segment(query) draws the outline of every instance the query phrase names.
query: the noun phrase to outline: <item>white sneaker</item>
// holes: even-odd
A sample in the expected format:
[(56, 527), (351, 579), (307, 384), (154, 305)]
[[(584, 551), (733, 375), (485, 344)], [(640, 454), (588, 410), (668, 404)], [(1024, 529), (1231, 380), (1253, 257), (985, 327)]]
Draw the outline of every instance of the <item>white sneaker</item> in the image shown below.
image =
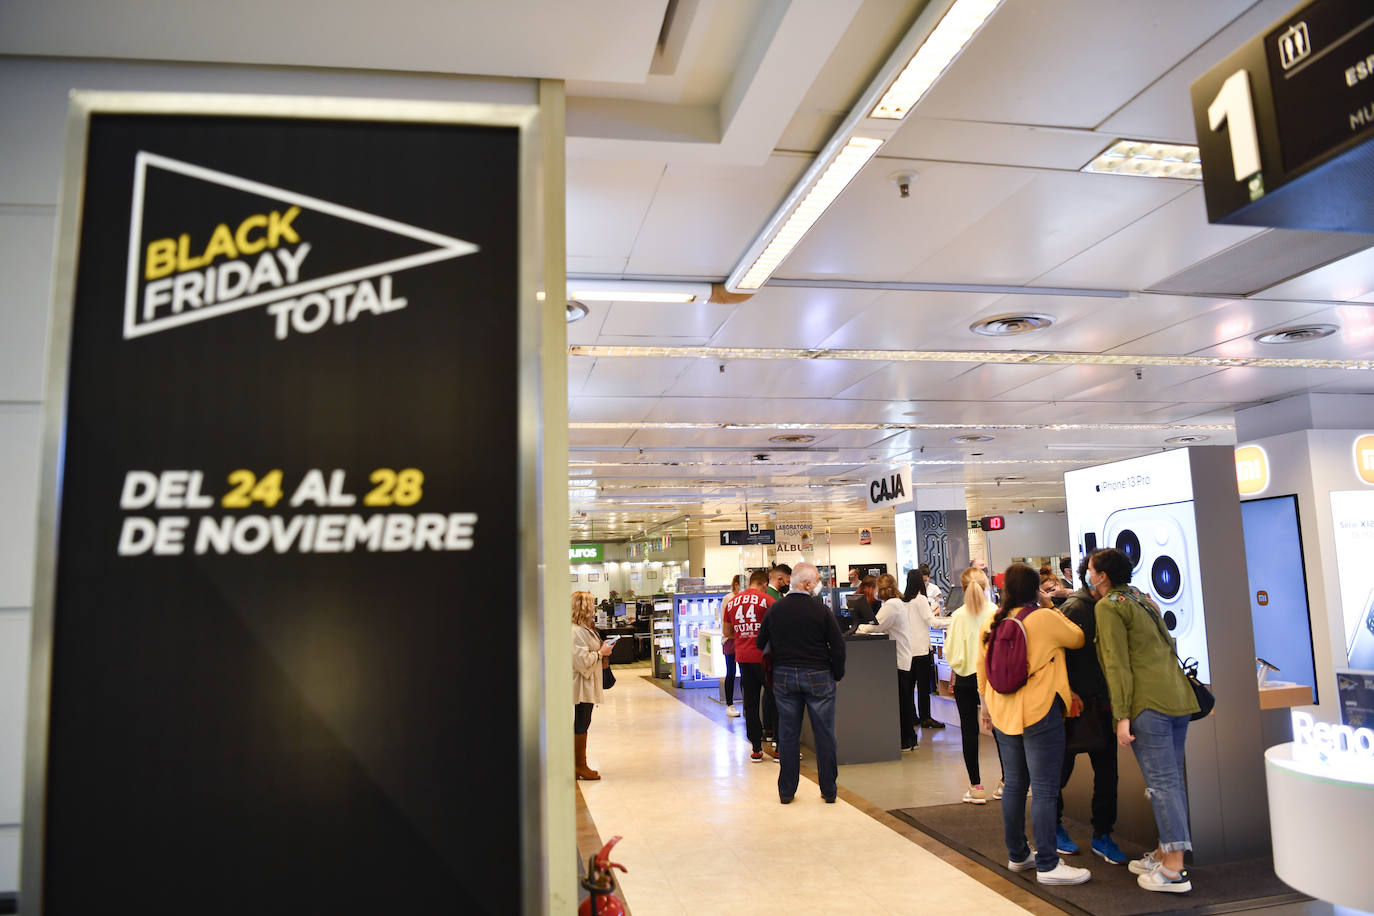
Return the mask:
[(1161, 866), (1147, 873), (1139, 875), (1137, 879), (1138, 886), (1149, 891), (1184, 893), (1191, 891), (1191, 883), (1187, 869), (1182, 869), (1176, 876), (1172, 876)]
[(1004, 789), (1004, 781), (1000, 779), (997, 787), (994, 791), (993, 796), (994, 799), (999, 800), (1003, 797)]
[(963, 795), (962, 802), (980, 805), (986, 804), (987, 800), (985, 791), (982, 786), (970, 786)]
[(1040, 884), (1053, 885), (1075, 885), (1085, 883), (1092, 877), (1089, 869), (1071, 866), (1060, 859), (1057, 866), (1049, 871), (1042, 871), (1037, 873), (1037, 880)]
[(1131, 873), (1139, 876), (1151, 873), (1160, 866), (1160, 861), (1157, 857), (1156, 850), (1152, 850), (1138, 859), (1130, 861), (1128, 865), (1128, 869)]
[(1017, 872), (1025, 871), (1035, 867), (1035, 861), (1034, 850), (1031, 850), (1025, 860), (1019, 862), (1008, 859), (1007, 867), (1010, 871)]
[(729, 704), (726, 711), (728, 717), (739, 717), (740, 713), (734, 704)]

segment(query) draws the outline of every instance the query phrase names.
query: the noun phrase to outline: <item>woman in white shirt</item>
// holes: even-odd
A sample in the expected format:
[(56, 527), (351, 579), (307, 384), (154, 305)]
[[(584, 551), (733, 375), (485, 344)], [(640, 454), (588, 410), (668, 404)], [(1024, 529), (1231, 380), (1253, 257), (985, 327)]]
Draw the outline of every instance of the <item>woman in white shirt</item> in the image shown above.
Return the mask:
[(954, 695), (959, 714), (963, 755), (969, 779), (969, 787), (961, 801), (974, 804), (985, 804), (987, 799), (980, 775), (979, 758), (979, 696), (977, 682), (977, 663), (980, 650), (980, 634), (998, 609), (986, 597), (987, 578), (981, 570), (970, 566), (960, 577), (965, 599), (964, 604), (953, 612), (945, 641), (945, 657), (954, 674)]
[(898, 593), (895, 577), (889, 574), (878, 576), (875, 597), (882, 603), (876, 615), (876, 623), (859, 625), (857, 632), (861, 634), (885, 634), (896, 643), (897, 676), (899, 695), (899, 718), (901, 745), (904, 751), (914, 750), (917, 745), (913, 696), (914, 689), (910, 643), (910, 618), (907, 606)]
[(910, 615), (910, 635), (913, 670), (918, 698), (917, 724), (926, 729), (942, 729), (945, 724), (930, 717), (930, 695), (935, 672), (929, 632), (932, 627), (943, 629), (949, 626), (950, 618), (940, 618), (935, 612), (926, 595), (926, 582), (919, 569), (913, 569), (908, 572), (906, 590), (903, 595)]

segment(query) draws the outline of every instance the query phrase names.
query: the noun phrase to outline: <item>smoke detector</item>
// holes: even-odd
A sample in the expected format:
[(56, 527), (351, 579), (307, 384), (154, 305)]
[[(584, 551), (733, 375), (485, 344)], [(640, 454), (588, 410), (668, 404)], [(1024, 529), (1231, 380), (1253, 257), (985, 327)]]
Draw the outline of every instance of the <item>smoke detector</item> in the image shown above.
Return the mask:
[(1265, 344), (1291, 344), (1324, 338), (1333, 335), (1339, 330), (1339, 326), (1324, 324), (1296, 326), (1285, 328), (1259, 335), (1254, 338), (1257, 342)]
[(1053, 316), (1037, 313), (1027, 313), (1025, 314), (1007, 314), (990, 317), (973, 323), (969, 329), (974, 333), (985, 336), (998, 337), (1013, 336), (1049, 327), (1054, 321)]

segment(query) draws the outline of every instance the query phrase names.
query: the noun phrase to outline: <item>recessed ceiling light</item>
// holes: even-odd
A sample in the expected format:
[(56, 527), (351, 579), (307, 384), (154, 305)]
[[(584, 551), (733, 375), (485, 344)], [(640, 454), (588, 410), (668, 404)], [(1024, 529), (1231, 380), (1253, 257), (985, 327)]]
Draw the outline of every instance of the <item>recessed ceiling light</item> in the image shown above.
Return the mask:
[(814, 442), (816, 437), (812, 435), (798, 434), (787, 434), (769, 437), (768, 441), (783, 444), (804, 444)]
[(1122, 139), (1116, 142), (1084, 166), (1080, 171), (1087, 172), (1134, 175), (1139, 176), (1201, 180), (1202, 175), (1199, 149), (1195, 146)]
[(1286, 344), (1297, 343), (1324, 338), (1332, 335), (1340, 331), (1338, 326), (1326, 324), (1315, 324), (1289, 327), (1259, 335), (1254, 338), (1257, 342), (1265, 344)]
[(971, 324), (969, 328), (973, 333), (985, 336), (996, 337), (1013, 336), (1049, 327), (1055, 319), (1050, 315), (1035, 313), (1026, 314), (1009, 314), (990, 317)]
[(585, 317), (589, 314), (589, 308), (582, 302), (575, 300), (569, 300), (566, 304), (566, 322), (570, 324), (579, 320)]
[(982, 435), (965, 435), (961, 436), (952, 437), (950, 441), (956, 444), (970, 444), (994, 441), (994, 437)]
[(1211, 437), (1204, 435), (1183, 435), (1172, 437), (1165, 440), (1166, 444), (1191, 444), (1207, 440)]

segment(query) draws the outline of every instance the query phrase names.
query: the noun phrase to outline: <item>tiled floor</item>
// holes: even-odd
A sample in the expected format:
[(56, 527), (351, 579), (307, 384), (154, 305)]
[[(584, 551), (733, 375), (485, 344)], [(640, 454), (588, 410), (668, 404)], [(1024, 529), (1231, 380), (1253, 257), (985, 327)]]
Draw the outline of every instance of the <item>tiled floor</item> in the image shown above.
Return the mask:
[[(846, 791), (858, 783), (877, 790), (884, 806), (945, 802), (945, 779), (917, 775), (933, 769), (931, 759), (841, 769), (841, 801), (825, 806), (815, 783), (804, 776), (795, 802), (784, 807), (777, 800), (775, 763), (750, 763), (742, 719), (728, 719), (703, 691), (692, 691), (690, 707), (640, 676), (648, 669), (623, 669), (605, 704), (595, 711), (589, 735), (589, 762), (602, 773), (603, 780), (578, 784), (601, 837), (623, 835), (616, 857), (628, 867), (621, 886), (634, 916), (709, 913), (856, 913), (977, 912), (982, 916), (1028, 912), (874, 815), (880, 813)], [(957, 729), (946, 729), (954, 757), (944, 761), (943, 734), (931, 749), (941, 769), (952, 768), (962, 793)]]

